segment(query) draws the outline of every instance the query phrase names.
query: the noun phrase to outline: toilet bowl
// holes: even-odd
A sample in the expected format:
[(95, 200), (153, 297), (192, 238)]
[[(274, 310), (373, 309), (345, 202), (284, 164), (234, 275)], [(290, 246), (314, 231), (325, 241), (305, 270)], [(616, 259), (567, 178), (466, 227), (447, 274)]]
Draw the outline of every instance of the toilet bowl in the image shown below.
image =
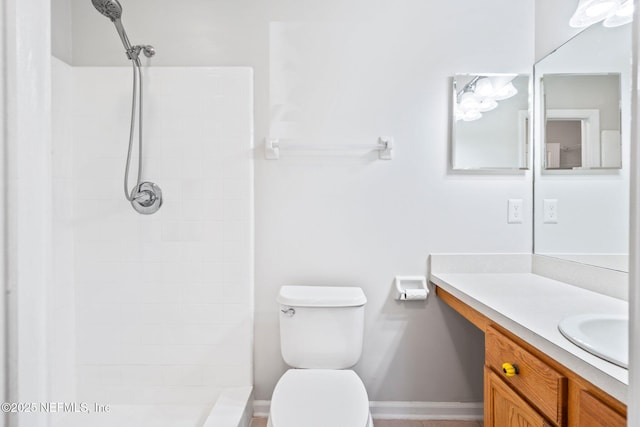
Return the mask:
[(368, 395), (362, 382), (355, 372), (351, 370), (290, 369), (281, 378), (275, 388), (272, 399), (268, 427), (373, 427), (369, 409)]
[(282, 355), (286, 363), (293, 368), (286, 371), (277, 383), (272, 396), (268, 427), (373, 427), (367, 392), (363, 383), (356, 373), (349, 368), (356, 364), (362, 353), (365, 296), (361, 289), (353, 287), (282, 286), (278, 298), (280, 309), (280, 338)]

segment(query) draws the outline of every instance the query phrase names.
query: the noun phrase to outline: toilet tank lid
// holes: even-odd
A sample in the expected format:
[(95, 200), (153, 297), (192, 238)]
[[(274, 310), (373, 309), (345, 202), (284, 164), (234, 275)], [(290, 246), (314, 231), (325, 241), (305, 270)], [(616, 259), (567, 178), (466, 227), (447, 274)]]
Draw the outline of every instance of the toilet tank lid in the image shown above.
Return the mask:
[(367, 301), (363, 291), (358, 287), (338, 287), (316, 286), (282, 286), (277, 299), (278, 303), (282, 305), (302, 307), (344, 307), (363, 306)]

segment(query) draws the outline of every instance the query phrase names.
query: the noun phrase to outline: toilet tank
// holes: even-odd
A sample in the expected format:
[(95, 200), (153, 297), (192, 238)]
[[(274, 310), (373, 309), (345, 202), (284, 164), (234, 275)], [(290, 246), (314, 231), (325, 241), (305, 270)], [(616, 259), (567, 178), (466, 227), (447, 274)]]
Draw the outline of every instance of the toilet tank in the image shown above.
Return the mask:
[(288, 365), (295, 368), (322, 369), (346, 369), (356, 364), (361, 357), (364, 328), (364, 306), (367, 300), (361, 288), (353, 287), (287, 286), (283, 286), (280, 290), (277, 300), (280, 305), (280, 336), (282, 356)]

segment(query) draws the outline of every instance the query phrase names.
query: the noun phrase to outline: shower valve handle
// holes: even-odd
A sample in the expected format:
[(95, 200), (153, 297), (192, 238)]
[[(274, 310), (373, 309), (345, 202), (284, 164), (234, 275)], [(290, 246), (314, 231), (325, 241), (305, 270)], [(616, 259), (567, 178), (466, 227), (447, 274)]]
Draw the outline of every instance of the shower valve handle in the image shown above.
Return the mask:
[(135, 200), (143, 206), (147, 207), (152, 205), (155, 201), (157, 197), (154, 193), (149, 190), (145, 190), (138, 192), (134, 197)]

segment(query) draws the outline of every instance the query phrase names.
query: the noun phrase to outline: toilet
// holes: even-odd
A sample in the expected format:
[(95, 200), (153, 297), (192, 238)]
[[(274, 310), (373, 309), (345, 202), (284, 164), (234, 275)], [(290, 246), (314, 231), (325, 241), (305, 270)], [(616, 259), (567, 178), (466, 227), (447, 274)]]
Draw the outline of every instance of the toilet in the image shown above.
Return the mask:
[(272, 398), (267, 427), (373, 427), (367, 392), (361, 380), (354, 371), (349, 368), (356, 364), (361, 356), (364, 330), (364, 306), (367, 300), (361, 288), (353, 287), (282, 286), (277, 299), (279, 305), (281, 353), (285, 361), (292, 369), (287, 370), (277, 383)]

